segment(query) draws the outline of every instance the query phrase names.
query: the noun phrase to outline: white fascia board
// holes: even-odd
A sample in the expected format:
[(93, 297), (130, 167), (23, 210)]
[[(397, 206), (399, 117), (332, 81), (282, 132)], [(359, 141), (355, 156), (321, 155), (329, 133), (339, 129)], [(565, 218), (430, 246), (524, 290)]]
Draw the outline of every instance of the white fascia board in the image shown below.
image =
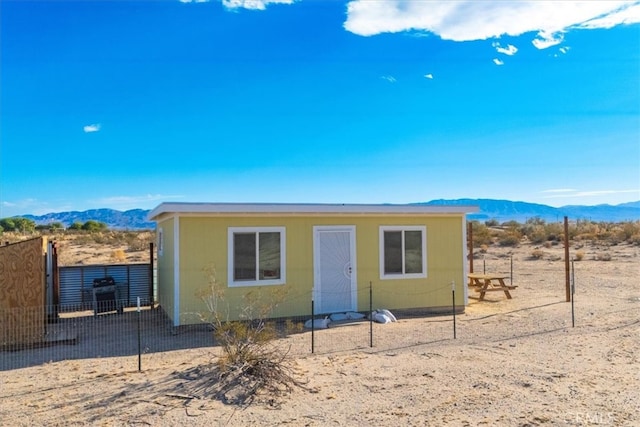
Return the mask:
[(356, 215), (360, 214), (365, 215), (377, 214), (394, 215), (407, 215), (452, 214), (459, 215), (478, 212), (478, 206), (446, 205), (374, 204), (285, 204), (239, 203), (162, 203), (150, 212), (147, 218), (151, 221), (157, 221), (163, 216), (175, 214), (208, 214), (212, 215), (221, 214), (249, 215), (272, 214), (290, 215), (311, 214), (327, 214), (342, 215), (347, 214)]
[(173, 239), (174, 249), (174, 263), (173, 261), (174, 275), (174, 326), (179, 326), (181, 322), (180, 315), (181, 310), (180, 303), (181, 303), (180, 298), (181, 273), (180, 266), (180, 223), (179, 218), (176, 218), (174, 224), (174, 234)]

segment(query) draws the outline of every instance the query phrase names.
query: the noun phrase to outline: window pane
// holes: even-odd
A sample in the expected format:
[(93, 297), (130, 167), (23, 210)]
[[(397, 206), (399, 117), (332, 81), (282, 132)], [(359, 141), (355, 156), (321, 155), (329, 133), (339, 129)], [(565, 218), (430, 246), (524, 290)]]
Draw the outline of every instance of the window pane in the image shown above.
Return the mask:
[(402, 236), (401, 231), (384, 231), (384, 274), (402, 274)]
[(233, 255), (234, 267), (234, 281), (249, 280), (256, 280), (256, 233), (234, 233), (234, 251)]
[(259, 279), (279, 279), (280, 277), (281, 254), (280, 249), (280, 232), (261, 232), (259, 235)]
[(405, 274), (418, 273), (423, 273), (422, 260), (423, 260), (422, 253), (422, 231), (405, 231)]

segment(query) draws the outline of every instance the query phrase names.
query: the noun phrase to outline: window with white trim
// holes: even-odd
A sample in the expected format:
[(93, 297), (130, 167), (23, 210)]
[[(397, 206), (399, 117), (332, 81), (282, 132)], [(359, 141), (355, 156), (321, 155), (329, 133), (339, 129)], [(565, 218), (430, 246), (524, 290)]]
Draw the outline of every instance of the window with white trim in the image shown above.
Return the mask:
[(380, 226), (380, 279), (400, 279), (423, 278), (427, 277), (426, 248), (426, 226)]
[(229, 227), (228, 232), (228, 264), (229, 286), (248, 286), (277, 285), (285, 283), (285, 227)]

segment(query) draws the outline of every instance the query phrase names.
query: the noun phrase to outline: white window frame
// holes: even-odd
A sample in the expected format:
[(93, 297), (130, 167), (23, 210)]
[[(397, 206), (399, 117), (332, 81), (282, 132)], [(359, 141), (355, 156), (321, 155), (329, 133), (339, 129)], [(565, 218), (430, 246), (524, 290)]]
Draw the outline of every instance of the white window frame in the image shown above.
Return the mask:
[[(379, 226), (379, 257), (380, 279), (385, 280), (412, 279), (427, 278), (427, 247), (426, 243), (427, 239), (427, 235), (426, 226)], [(422, 263), (423, 269), (422, 273), (403, 273), (385, 274), (384, 231), (402, 231), (402, 245), (403, 249), (402, 254), (402, 267), (404, 272), (405, 264), (405, 252), (404, 248), (405, 236), (404, 231), (420, 231), (422, 234)]]
[[(283, 285), (286, 283), (286, 232), (285, 227), (228, 227), (228, 287), (235, 287), (258, 286)], [(266, 279), (246, 280), (234, 281), (234, 233), (260, 233), (262, 232), (278, 232), (280, 235), (280, 277), (276, 279)], [(256, 255), (256, 271), (259, 271), (259, 257)]]

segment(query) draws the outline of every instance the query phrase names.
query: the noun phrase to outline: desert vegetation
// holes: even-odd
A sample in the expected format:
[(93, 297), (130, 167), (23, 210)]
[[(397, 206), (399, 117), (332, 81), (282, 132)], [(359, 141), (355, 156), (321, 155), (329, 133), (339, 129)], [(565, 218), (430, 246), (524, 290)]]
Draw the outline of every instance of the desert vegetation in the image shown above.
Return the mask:
[[(39, 236), (45, 236), (57, 242), (61, 253), (60, 265), (91, 263), (117, 263), (149, 262), (149, 244), (156, 241), (155, 230), (112, 230), (105, 224), (98, 221), (89, 220), (84, 223), (76, 222), (67, 227), (56, 222), (45, 225), (36, 225), (31, 219), (15, 217), (0, 219), (0, 238), (3, 244), (7, 244)], [(522, 223), (511, 221), (501, 223), (494, 219), (482, 222), (475, 220), (471, 222), (474, 251), (478, 251), (483, 254), (498, 247), (516, 247), (523, 244), (532, 244), (534, 248), (529, 259), (536, 260), (546, 259), (547, 253), (543, 250), (561, 246), (564, 239), (564, 227), (562, 222), (548, 222), (536, 217)], [(640, 221), (610, 222), (597, 222), (586, 220), (578, 220), (569, 222), (569, 239), (576, 252), (574, 258), (578, 261), (584, 259), (586, 253), (580, 249), (585, 245), (600, 246), (600, 252), (593, 258), (602, 261), (611, 260), (611, 255), (607, 248), (622, 244), (640, 246)], [(101, 247), (99, 253), (86, 251), (90, 247)]]
[[(256, 288), (246, 293), (242, 306), (246, 315), (241, 322), (227, 322), (225, 293), (226, 286), (210, 275), (201, 295), (203, 318), (212, 328), (165, 330), (143, 340), (153, 350), (143, 355), (143, 372), (135, 372), (136, 354), (118, 354), (124, 337), (99, 357), (43, 363), (3, 372), (3, 386), (0, 390), (0, 416), (7, 425), (306, 425), (390, 425), (411, 423), (415, 425), (584, 425), (585, 416), (596, 417), (611, 425), (638, 425), (638, 387), (628, 368), (638, 365), (637, 312), (639, 301), (637, 275), (640, 252), (639, 222), (611, 223), (576, 222), (570, 224), (571, 254), (576, 261), (575, 328), (571, 321), (573, 306), (565, 302), (564, 266), (558, 261), (563, 254), (562, 224), (533, 220), (524, 223), (472, 222), (474, 250), (478, 256), (477, 270), (507, 274), (513, 261), (514, 280), (518, 287), (511, 300), (496, 292), (483, 302), (472, 298), (458, 319), (458, 339), (451, 339), (451, 324), (445, 317), (407, 318), (377, 327), (374, 347), (342, 347), (342, 342), (367, 330), (368, 325), (347, 325), (326, 329), (317, 335), (324, 349), (309, 355), (309, 333), (286, 333), (301, 324), (270, 323), (263, 321), (286, 295)], [(155, 239), (154, 231), (72, 230), (57, 227), (45, 230), (3, 231), (2, 241), (15, 241), (47, 234), (60, 244), (60, 257), (72, 264), (85, 263), (129, 262), (133, 254), (149, 256), (148, 243)], [(198, 339), (199, 334), (208, 338), (213, 334), (217, 346), (164, 351), (166, 341)], [(37, 352), (7, 354), (2, 357), (40, 357)], [(503, 244), (502, 236), (519, 239), (514, 247)], [(93, 343), (83, 338), (76, 346), (89, 346)]]
[(280, 335), (275, 323), (268, 321), (277, 305), (286, 299), (286, 288), (272, 289), (264, 292), (260, 289), (244, 294), (241, 321), (228, 321), (228, 307), (225, 297), (225, 285), (219, 282), (214, 267), (205, 268), (208, 285), (199, 295), (207, 310), (201, 316), (202, 320), (212, 326), (215, 342), (219, 344), (221, 353), (214, 363), (208, 363), (197, 368), (197, 372), (211, 381), (211, 394), (224, 402), (245, 405), (264, 395), (271, 401), (292, 392), (295, 386), (303, 386), (295, 375), (288, 347), (278, 340)]
[(59, 257), (58, 261), (60, 265), (123, 263), (145, 263), (150, 261), (150, 243), (155, 242), (155, 230), (110, 230), (107, 224), (98, 221), (90, 220), (83, 223), (76, 222), (65, 228), (63, 224), (56, 222), (45, 225), (37, 225), (32, 220), (25, 218), (5, 218), (0, 220), (0, 237), (2, 244), (9, 244), (36, 237), (44, 236), (57, 243)]
[[(485, 251), (487, 247), (492, 245), (507, 246), (516, 246), (524, 242), (549, 248), (560, 243), (564, 240), (564, 227), (562, 222), (548, 222), (539, 218), (532, 218), (522, 223), (511, 221), (500, 223), (495, 220), (488, 220), (483, 223), (479, 221), (471, 221), (474, 247), (483, 247)], [(613, 245), (624, 243), (635, 245), (640, 245), (640, 221), (612, 222), (594, 222), (587, 220), (578, 220), (569, 223), (569, 238), (571, 242), (578, 244), (590, 243), (594, 244)]]

